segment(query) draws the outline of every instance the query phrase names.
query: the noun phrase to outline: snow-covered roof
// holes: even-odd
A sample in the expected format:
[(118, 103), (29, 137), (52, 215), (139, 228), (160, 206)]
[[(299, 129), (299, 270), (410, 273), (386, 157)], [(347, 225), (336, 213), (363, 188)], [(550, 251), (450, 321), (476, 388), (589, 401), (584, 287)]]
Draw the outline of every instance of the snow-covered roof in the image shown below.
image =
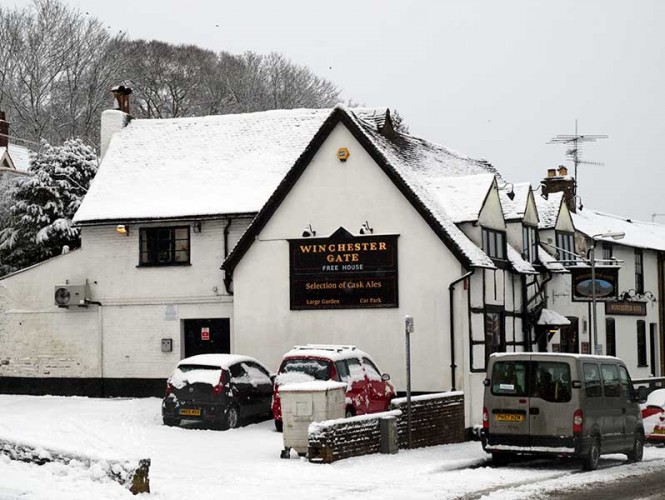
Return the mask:
[(541, 246), (538, 246), (538, 259), (540, 262), (548, 271), (557, 273), (568, 272), (566, 268), (563, 264), (559, 262)]
[(426, 187), (455, 223), (477, 221), (481, 210), (491, 187), (496, 175), (489, 173), (454, 177), (444, 177), (432, 179)]
[(328, 359), (334, 361), (347, 359), (353, 357), (357, 358), (364, 357), (369, 357), (367, 353), (355, 348), (347, 348), (344, 346), (338, 346), (339, 348), (334, 348), (334, 346), (321, 346), (314, 345), (310, 346), (297, 346), (287, 352), (284, 356), (284, 358), (315, 358)]
[[(330, 114), (330, 109), (296, 109), (202, 117), (163, 119), (135, 119), (126, 127), (114, 135), (96, 176), (74, 219), (76, 223), (162, 218), (182, 218), (222, 214), (258, 212)], [(385, 118), (385, 109), (357, 109), (357, 114), (377, 126)]]
[(545, 325), (560, 326), (571, 325), (570, 321), (566, 317), (555, 311), (547, 309), (542, 309), (541, 313), (537, 322), (537, 325)]
[[(589, 237), (609, 232), (624, 232), (625, 236), (621, 240), (606, 239), (606, 241), (632, 247), (665, 251), (665, 226), (657, 223), (640, 221), (584, 208), (576, 213), (571, 214), (576, 229)], [(602, 238), (597, 238), (602, 241)]]
[(532, 264), (524, 260), (518, 251), (513, 248), (509, 243), (507, 246), (507, 256), (514, 270), (519, 273), (526, 274), (539, 274), (534, 268)]
[(540, 196), (534, 196), (539, 218), (539, 229), (554, 229), (557, 222), (563, 198), (563, 192), (558, 192), (554, 193), (550, 193), (547, 198)]
[(7, 147), (0, 147), (0, 167), (3, 158), (9, 157), (10, 164), (15, 168), (17, 172), (23, 173), (27, 173), (29, 166), (29, 158), (30, 150), (22, 146), (11, 144)]
[[(499, 192), (505, 220), (520, 220), (524, 218), (526, 210), (529, 191), (530, 191), (531, 187), (529, 183), (518, 183), (514, 184), (509, 184), (502, 186)], [(511, 200), (508, 194), (511, 190), (511, 186), (515, 197)]]
[(217, 367), (227, 369), (232, 365), (241, 362), (257, 362), (257, 360), (249, 356), (234, 354), (201, 354), (182, 359), (177, 366), (190, 365), (195, 365)]

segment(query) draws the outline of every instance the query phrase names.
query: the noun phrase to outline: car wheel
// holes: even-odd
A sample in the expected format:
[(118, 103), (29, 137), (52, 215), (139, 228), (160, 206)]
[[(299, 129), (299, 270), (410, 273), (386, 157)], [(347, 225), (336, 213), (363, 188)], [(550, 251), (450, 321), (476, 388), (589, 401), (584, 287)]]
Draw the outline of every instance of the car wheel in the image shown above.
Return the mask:
[(163, 421), (164, 425), (169, 426), (179, 426), (180, 423), (180, 419), (174, 418), (163, 417)]
[(627, 457), (630, 462), (641, 462), (643, 458), (644, 448), (644, 435), (638, 431), (635, 436), (633, 447), (627, 454)]
[(505, 465), (509, 463), (515, 459), (514, 454), (509, 452), (492, 452), (491, 455), (493, 464), (498, 465)]
[(283, 432), (283, 422), (280, 420), (274, 420), (274, 422), (275, 428), (277, 432)]
[(227, 410), (225, 415), (222, 421), (222, 425), (221, 426), (223, 430), (237, 428), (239, 424), (239, 415), (238, 410), (236, 406), (230, 406)]
[(598, 466), (600, 455), (601, 448), (600, 445), (600, 440), (597, 436), (593, 438), (589, 450), (583, 460), (583, 469), (589, 471), (596, 470)]

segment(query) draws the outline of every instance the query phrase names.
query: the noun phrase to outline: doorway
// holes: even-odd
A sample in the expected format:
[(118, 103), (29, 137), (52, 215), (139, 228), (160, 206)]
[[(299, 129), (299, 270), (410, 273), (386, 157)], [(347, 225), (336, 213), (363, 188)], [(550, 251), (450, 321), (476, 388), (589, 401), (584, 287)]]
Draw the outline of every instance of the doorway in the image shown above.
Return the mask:
[(570, 325), (560, 326), (560, 351), (568, 353), (579, 353), (578, 330), (578, 317), (566, 317), (570, 321)]
[(229, 318), (208, 318), (206, 319), (191, 319), (183, 320), (184, 324), (184, 357), (188, 357), (201, 354), (224, 353), (230, 353), (230, 322)]

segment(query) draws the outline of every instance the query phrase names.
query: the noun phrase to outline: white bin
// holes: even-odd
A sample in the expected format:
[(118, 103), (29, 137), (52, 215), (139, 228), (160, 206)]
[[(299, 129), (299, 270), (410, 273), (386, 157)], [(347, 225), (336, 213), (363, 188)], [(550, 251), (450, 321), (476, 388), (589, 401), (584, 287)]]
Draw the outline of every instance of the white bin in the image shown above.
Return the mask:
[(304, 456), (308, 450), (308, 429), (309, 423), (341, 418), (345, 417), (345, 397), (347, 384), (331, 381), (313, 381), (307, 382), (285, 384), (279, 388), (282, 416), (284, 449), (282, 453), (282, 458), (289, 458), (290, 450), (294, 449), (299, 455)]

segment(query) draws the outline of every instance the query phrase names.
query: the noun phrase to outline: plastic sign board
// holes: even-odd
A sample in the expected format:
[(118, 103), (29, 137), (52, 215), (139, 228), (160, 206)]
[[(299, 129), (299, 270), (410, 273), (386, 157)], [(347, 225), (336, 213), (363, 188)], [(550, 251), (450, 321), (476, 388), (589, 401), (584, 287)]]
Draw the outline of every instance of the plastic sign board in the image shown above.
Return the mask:
[(343, 228), (339, 229), (329, 237), (289, 240), (290, 256), (290, 310), (362, 308), (398, 308), (397, 235), (368, 235), (354, 236)]
[(202, 327), (201, 330), (201, 340), (208, 341), (210, 340), (210, 331), (209, 327)]

